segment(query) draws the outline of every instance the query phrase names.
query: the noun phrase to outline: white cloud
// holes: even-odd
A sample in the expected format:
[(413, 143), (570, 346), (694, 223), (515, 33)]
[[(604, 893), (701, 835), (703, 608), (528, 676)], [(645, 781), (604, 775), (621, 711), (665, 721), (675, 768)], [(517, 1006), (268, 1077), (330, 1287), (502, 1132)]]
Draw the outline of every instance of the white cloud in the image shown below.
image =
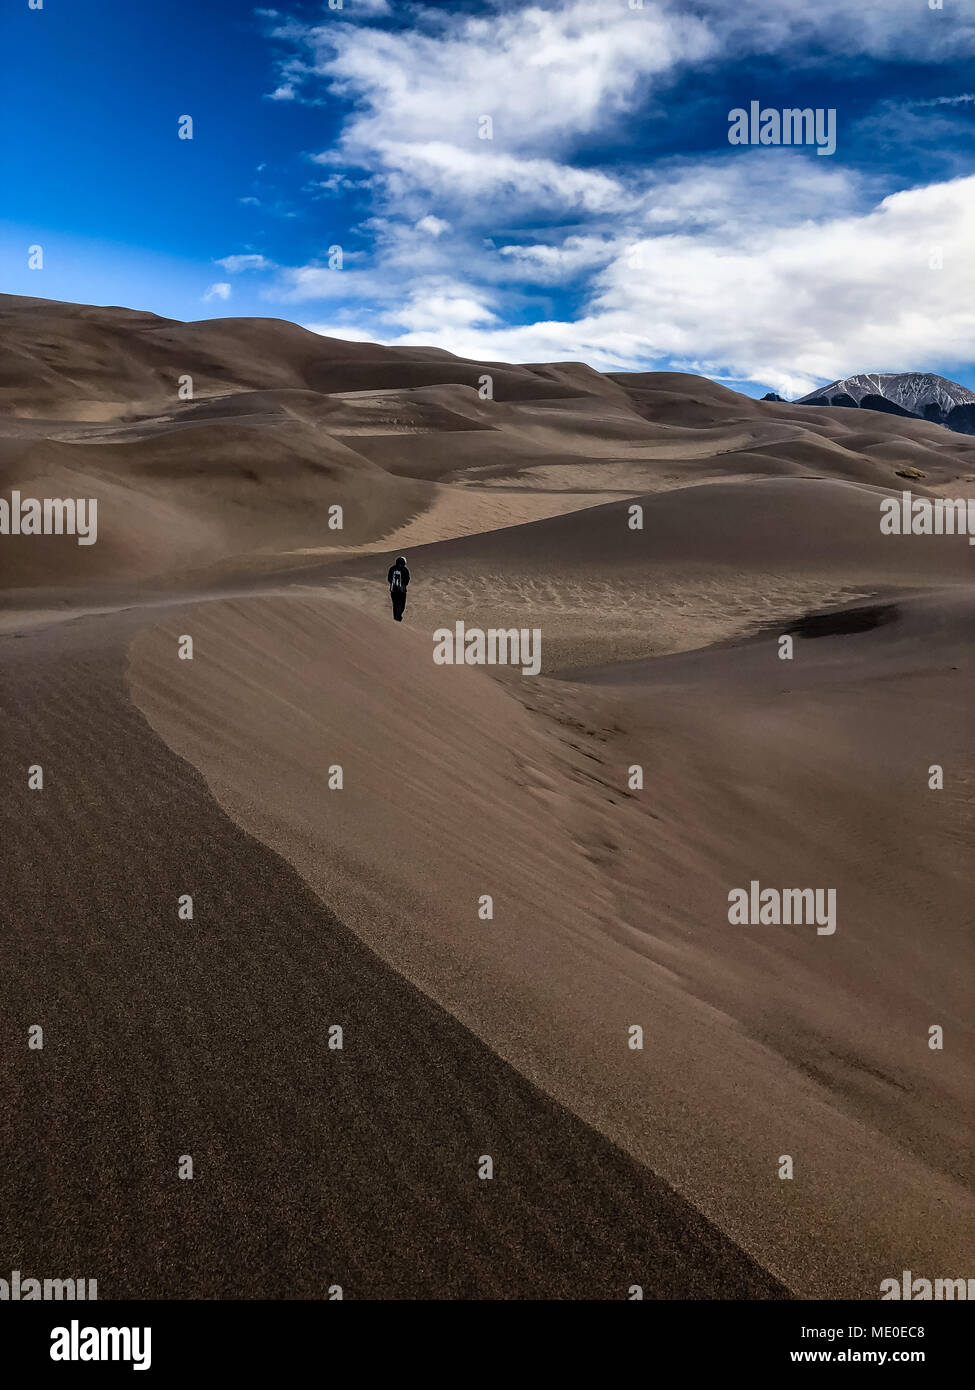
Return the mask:
[(356, 97), (358, 110), (346, 127), (341, 142), (343, 153), (353, 160), (387, 144), (394, 130), (406, 146), (442, 141), (447, 112), (455, 143), (470, 149), (480, 142), (481, 116), (492, 116), (495, 140), (507, 151), (537, 152), (567, 145), (575, 134), (595, 132), (630, 107), (652, 76), (668, 72), (681, 62), (704, 58), (715, 50), (715, 42), (700, 19), (650, 3), (638, 12), (615, 0), (571, 0), (551, 9), (532, 4), (477, 16), (430, 9), (414, 12), (415, 25), (393, 31), (345, 26), (329, 22), (312, 27), (291, 26), (287, 32), (306, 52), (308, 65), (336, 94)]
[[(312, 300), (382, 300), (392, 293), (400, 297), (403, 286), (391, 287), (380, 272), (355, 269), (353, 265), (332, 268), (316, 264), (302, 266), (282, 268), (273, 283), (263, 291), (263, 297), (272, 300), (294, 303)], [(353, 253), (346, 253), (346, 259), (352, 259)]]
[(872, 58), (935, 62), (975, 51), (975, 13), (952, 0), (944, 0), (943, 10), (932, 10), (925, 0), (861, 0), (853, 7), (845, 0), (751, 0), (747, 6), (725, 0), (699, 0), (702, 10), (722, 44), (731, 51), (755, 54), (789, 52), (790, 61), (827, 61), (837, 52), (846, 57), (859, 53)]
[(425, 232), (434, 237), (439, 237), (450, 230), (450, 223), (433, 215), (428, 214), (417, 221), (415, 225), (417, 231)]
[(387, 189), (391, 202), (402, 206), (412, 196), (433, 197), (454, 210), (455, 219), (464, 212), (484, 215), (503, 198), (508, 216), (517, 216), (520, 210), (543, 207), (551, 211), (577, 210), (592, 213), (618, 211), (632, 205), (632, 199), (618, 180), (597, 170), (581, 169), (546, 158), (525, 156), (496, 149), (486, 142), (480, 149), (469, 150), (441, 141), (410, 143), (389, 140), (374, 152), (387, 173)]
[(591, 271), (607, 263), (618, 253), (621, 243), (620, 237), (593, 235), (570, 235), (557, 244), (545, 243), (511, 244), (500, 247), (499, 254), (504, 260), (509, 274), (533, 283), (560, 284), (582, 273)]
[(498, 321), (498, 316), (486, 305), (457, 286), (442, 286), (429, 288), (419, 288), (412, 293), (408, 303), (395, 309), (390, 316), (395, 323), (402, 326), (411, 334), (439, 334), (446, 327), (449, 331), (465, 330), (477, 325), (486, 326)]
[[(305, 100), (340, 99), (349, 111), (336, 146), (313, 157), (332, 171), (321, 186), (335, 192), (353, 182), (371, 193), (373, 215), (356, 230), (371, 236), (372, 253), (340, 273), (312, 265), (279, 270), (266, 296), (290, 302), (320, 299), (331, 305), (314, 331), (404, 345), (435, 344), (466, 356), (506, 360), (577, 359), (608, 369), (677, 363), (721, 377), (762, 382), (791, 395), (854, 371), (975, 358), (975, 268), (966, 247), (975, 213), (974, 179), (957, 179), (887, 196), (878, 176), (796, 151), (724, 148), (725, 112), (718, 113), (713, 151), (654, 163), (654, 125), (645, 119), (650, 99), (662, 121), (680, 118), (665, 105), (668, 85), (685, 71), (727, 57), (782, 55), (804, 84), (804, 69), (857, 55), (924, 62), (975, 51), (975, 16), (933, 11), (921, 0), (866, 0), (851, 11), (847, 0), (695, 0), (647, 0), (635, 11), (622, 0), (545, 0), (462, 13), (434, 3), (412, 9), (408, 28), (278, 20), (274, 35), (293, 46), (279, 76)], [(601, 138), (626, 139), (628, 121), (639, 122), (642, 160), (603, 169), (578, 153), (598, 149)], [(580, 306), (572, 322), (554, 317), (541, 292), (570, 284)], [(897, 112), (874, 110), (872, 131), (879, 148), (894, 137)], [(933, 100), (938, 107), (961, 107), (973, 99), (967, 93)], [(927, 177), (941, 180), (958, 166), (942, 162)], [(946, 269), (928, 268), (938, 246)], [(494, 139), (478, 138), (489, 115)]]
[(266, 270), (274, 268), (274, 263), (260, 254), (249, 253), (233, 255), (216, 260), (215, 264), (219, 265), (229, 273), (234, 274), (252, 270)]
[(230, 284), (225, 282), (218, 282), (210, 285), (207, 291), (202, 297), (204, 302), (214, 299), (219, 299), (225, 301), (230, 298), (232, 288)]
[(580, 317), (573, 322), (543, 321), (516, 327), (504, 326), (471, 289), (448, 296), (413, 296), (405, 310), (357, 320), (357, 331), (393, 345), (436, 344), (460, 355), (488, 360), (582, 360), (606, 371), (670, 362), (711, 375), (766, 384), (791, 396), (858, 370), (907, 370), (924, 361), (961, 362), (975, 357), (975, 264), (970, 254), (971, 227), (975, 218), (975, 177), (890, 195), (866, 214), (771, 228), (757, 236), (751, 228), (729, 243), (726, 230), (700, 238), (667, 231), (623, 247), (596, 279), (594, 292)]
[(959, 106), (975, 103), (975, 94), (971, 93), (953, 95), (935, 98), (914, 103), (917, 107), (944, 106)]
[(368, 331), (344, 324), (307, 323), (302, 326), (309, 331), (325, 336), (355, 342), (376, 342), (374, 335)]
[[(290, 94), (317, 76), (338, 96), (355, 98), (357, 109), (342, 135), (343, 154), (353, 160), (385, 144), (393, 130), (406, 144), (444, 139), (444, 113), (448, 113), (455, 143), (468, 148), (477, 138), (478, 120), (485, 114), (493, 116), (496, 137), (508, 151), (549, 154), (624, 117), (655, 83), (658, 87), (683, 66), (727, 54), (743, 56), (787, 53), (794, 67), (830, 63), (836, 55), (935, 61), (975, 52), (975, 11), (951, 0), (938, 12), (920, 0), (862, 0), (854, 7), (842, 0), (698, 0), (691, 13), (684, 0), (643, 0), (642, 9), (630, 9), (625, 0), (540, 0), (527, 4), (486, 3), (476, 14), (454, 12), (439, 3), (413, 7), (410, 26), (391, 30), (339, 23), (334, 14), (314, 25), (277, 16), (271, 36), (292, 45), (294, 52), (280, 64), (281, 87)], [(393, 13), (385, 0), (346, 0), (343, 16), (367, 18)]]

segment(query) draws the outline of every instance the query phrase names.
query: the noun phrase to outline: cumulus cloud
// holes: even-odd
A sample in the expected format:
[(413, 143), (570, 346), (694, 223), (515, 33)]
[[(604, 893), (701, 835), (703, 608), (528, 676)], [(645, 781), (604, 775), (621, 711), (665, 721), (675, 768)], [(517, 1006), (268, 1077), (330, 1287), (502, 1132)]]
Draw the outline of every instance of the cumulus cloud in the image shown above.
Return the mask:
[(568, 145), (575, 134), (595, 131), (632, 106), (649, 79), (687, 61), (700, 60), (715, 51), (716, 43), (703, 22), (676, 9), (669, 14), (653, 3), (636, 12), (615, 0), (570, 0), (550, 9), (535, 4), (468, 16), (430, 8), (414, 10), (415, 24), (406, 29), (356, 28), (330, 23), (279, 28), (274, 33), (301, 43), (309, 70), (339, 96), (354, 95), (358, 108), (342, 134), (342, 152), (351, 159), (384, 147), (396, 131), (413, 144), (442, 140), (446, 112), (457, 144), (471, 148), (482, 138), (482, 116), (492, 117), (495, 136), (507, 150), (532, 153)]
[(218, 282), (210, 285), (202, 298), (204, 302), (215, 299), (219, 299), (225, 301), (229, 299), (232, 291), (231, 285), (226, 282)]
[(428, 214), (417, 221), (415, 225), (417, 231), (425, 232), (434, 237), (439, 237), (450, 230), (450, 223), (433, 215)]
[(600, 275), (587, 320), (588, 328), (608, 337), (616, 329), (629, 341), (639, 337), (649, 355), (702, 362), (714, 374), (766, 382), (792, 393), (870, 366), (903, 370), (931, 360), (964, 360), (975, 356), (975, 267), (966, 251), (975, 210), (975, 177), (890, 195), (866, 214), (770, 229), (765, 235), (728, 238), (668, 236), (639, 243)]
[(358, 322), (358, 330), (395, 346), (433, 342), (460, 355), (493, 360), (576, 359), (609, 371), (666, 362), (729, 379), (762, 382), (791, 397), (870, 365), (878, 369), (907, 370), (924, 361), (963, 361), (975, 358), (975, 266), (970, 255), (970, 230), (975, 218), (975, 177), (890, 195), (864, 215), (849, 215), (817, 223), (772, 227), (759, 237), (747, 232), (731, 243), (726, 233), (697, 237), (669, 232), (622, 245), (595, 278), (593, 294), (578, 319), (508, 327), (483, 306), (472, 287), (449, 298), (413, 296), (406, 311), (373, 316), (371, 329)]
[(429, 335), (432, 331), (439, 333), (445, 327), (454, 330), (489, 324), (497, 321), (498, 316), (482, 301), (471, 296), (458, 286), (442, 286), (429, 290), (421, 288), (413, 292), (406, 304), (396, 309), (392, 316), (395, 322), (402, 325), (410, 334)]
[[(372, 248), (357, 267), (331, 272), (316, 264), (278, 269), (265, 294), (290, 303), (318, 299), (333, 306), (310, 327), (332, 334), (406, 345), (435, 343), (461, 355), (501, 360), (578, 359), (608, 369), (678, 364), (725, 378), (756, 381), (791, 396), (856, 370), (918, 366), (975, 357), (974, 270), (965, 249), (975, 209), (973, 182), (948, 160), (928, 170), (929, 185), (892, 194), (875, 169), (810, 158), (801, 150), (724, 147), (725, 115), (715, 122), (715, 143), (694, 156), (657, 158), (640, 113), (670, 114), (662, 104), (675, 81), (695, 68), (708, 72), (729, 57), (780, 55), (794, 68), (849, 59), (930, 61), (975, 51), (975, 17), (932, 11), (920, 0), (866, 0), (851, 13), (847, 0), (757, 0), (745, 7), (722, 0), (648, 0), (633, 10), (622, 0), (486, 5), (473, 14), (434, 4), (413, 7), (408, 28), (274, 19), (274, 36), (292, 47), (279, 75), (303, 100), (344, 102), (347, 114), (334, 145), (312, 157), (329, 172), (322, 187), (366, 190), (373, 215), (359, 227)], [(859, 126), (882, 147), (905, 116), (883, 108)], [(972, 100), (963, 93), (932, 99), (943, 112), (915, 120), (944, 121)], [(573, 317), (552, 315), (546, 293), (572, 288)], [(593, 158), (605, 139), (628, 153), (623, 161)]]
[[(934, 12), (921, 0), (863, 0), (852, 10), (847, 0), (751, 0), (747, 6), (724, 0), (646, 0), (635, 10), (621, 0), (548, 0), (512, 5), (496, 0), (472, 14), (451, 12), (438, 3), (413, 6), (410, 27), (391, 30), (335, 23), (333, 16), (315, 25), (276, 15), (270, 33), (296, 50), (279, 65), (283, 85), (312, 87), (319, 78), (338, 96), (354, 96), (358, 110), (342, 135), (346, 152), (379, 148), (394, 129), (417, 141), (441, 139), (446, 111), (462, 144), (476, 139), (480, 116), (492, 113), (506, 148), (536, 152), (568, 146), (574, 135), (594, 132), (632, 108), (654, 82), (666, 81), (678, 69), (726, 54), (765, 56), (788, 52), (791, 64), (827, 63), (837, 54), (931, 62), (975, 52), (975, 13), (948, 0), (944, 10)], [(370, 18), (364, 0), (346, 0), (346, 14)], [(375, 14), (389, 12), (384, 0), (377, 0)]]

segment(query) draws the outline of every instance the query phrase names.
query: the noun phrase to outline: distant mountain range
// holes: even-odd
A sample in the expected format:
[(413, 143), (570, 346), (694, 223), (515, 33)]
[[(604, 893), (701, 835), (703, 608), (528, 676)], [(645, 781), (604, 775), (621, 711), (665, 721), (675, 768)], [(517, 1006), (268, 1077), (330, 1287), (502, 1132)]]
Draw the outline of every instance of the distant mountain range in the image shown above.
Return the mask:
[[(932, 421), (962, 434), (975, 435), (975, 392), (935, 374), (929, 373), (865, 373), (834, 382), (803, 397), (796, 403), (872, 409), (892, 414)], [(782, 399), (770, 392), (764, 399)]]

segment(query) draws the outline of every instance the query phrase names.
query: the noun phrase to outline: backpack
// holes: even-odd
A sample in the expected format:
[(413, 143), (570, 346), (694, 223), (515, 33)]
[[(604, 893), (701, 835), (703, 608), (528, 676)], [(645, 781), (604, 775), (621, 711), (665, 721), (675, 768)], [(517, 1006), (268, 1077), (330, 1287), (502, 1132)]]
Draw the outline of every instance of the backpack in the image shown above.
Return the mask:
[(390, 583), (390, 592), (402, 592), (404, 587), (402, 572), (400, 569), (394, 569), (392, 575)]

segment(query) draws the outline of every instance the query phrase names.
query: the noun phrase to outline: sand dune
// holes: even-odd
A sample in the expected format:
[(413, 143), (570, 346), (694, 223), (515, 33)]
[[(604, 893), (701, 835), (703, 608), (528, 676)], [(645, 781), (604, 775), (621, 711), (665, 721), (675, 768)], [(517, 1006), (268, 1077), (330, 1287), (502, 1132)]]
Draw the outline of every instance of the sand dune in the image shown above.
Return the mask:
[[(879, 697), (864, 705), (876, 635), (857, 637), (831, 673), (828, 698), (804, 702), (806, 648), (786, 680), (772, 638), (748, 648), (755, 674), (736, 692), (723, 673), (743, 649), (701, 658), (676, 695), (667, 662), (660, 696), (647, 677), (637, 699), (609, 701), (543, 682), (528, 683), (533, 714), (479, 672), (434, 666), (423, 637), (383, 628), (326, 596), (208, 606), (183, 622), (198, 643), (193, 670), (172, 659), (179, 623), (139, 638), (129, 672), (135, 696), (165, 740), (202, 770), (217, 800), (247, 831), (282, 854), (369, 944), (544, 1090), (665, 1178), (799, 1295), (872, 1297), (886, 1271), (911, 1262), (961, 1267), (971, 1236), (970, 1159), (955, 1121), (972, 1097), (965, 941), (966, 885), (957, 852), (965, 832), (952, 814), (972, 771), (964, 737), (973, 684), (970, 659), (946, 698), (936, 696), (942, 662), (963, 652), (973, 613), (931, 663), (916, 632), (901, 690), (881, 667)], [(841, 930), (829, 941), (807, 928), (746, 934), (727, 925), (727, 890), (757, 874), (763, 882), (829, 882), (842, 902)], [(917, 726), (916, 703), (937, 712), (937, 754), (951, 766), (955, 792), (940, 801), (925, 786), (935, 741)], [(954, 1038), (949, 1058), (927, 1052), (927, 1025), (937, 1017)], [(775, 1176), (780, 1153), (793, 1154), (802, 1179), (787, 1189)], [(627, 793), (626, 767), (646, 763), (648, 792)], [(626, 1028), (638, 1021), (648, 1034), (644, 1054), (627, 1052)], [(783, 818), (784, 805), (804, 807), (802, 839)], [(325, 793), (328, 767), (342, 765), (344, 789)], [(494, 896), (494, 921), (477, 919), (480, 894)], [(714, 689), (722, 690), (721, 728), (713, 723)], [(911, 857), (896, 856), (910, 823)], [(886, 752), (886, 776), (868, 775)]]
[[(785, 407), (751, 400), (710, 382), (677, 373), (607, 377), (579, 364), (471, 363), (434, 349), (397, 349), (328, 339), (278, 320), (226, 319), (184, 324), (133, 311), (0, 296), (0, 408), (0, 489), (96, 496), (103, 514), (104, 545), (83, 555), (65, 537), (8, 546), (2, 587), (35, 589), (44, 579), (77, 587), (152, 577), (161, 581), (208, 567), (245, 573), (253, 556), (365, 545), (396, 534), (441, 498), (433, 485), (507, 487), (526, 491), (648, 494), (727, 478), (808, 475), (897, 487), (897, 468), (920, 469), (915, 491), (975, 476), (975, 443), (923, 422), (876, 415), (867, 426), (840, 409)], [(344, 508), (343, 530), (331, 529), (329, 507)], [(180, 398), (188, 379), (194, 398)]]
[[(99, 538), (0, 536), (0, 744), (6, 769), (0, 1005), (14, 1032), (44, 1023), (44, 1053), (14, 1047), (4, 1078), (1, 1178), (13, 1267), (83, 1270), (107, 1297), (321, 1297), (335, 1280), (354, 1298), (623, 1297), (635, 1281), (653, 1298), (877, 1297), (880, 1280), (909, 1267), (939, 1276), (968, 1273), (973, 1227), (970, 849), (975, 816), (971, 731), (975, 613), (967, 537), (882, 536), (879, 503), (898, 492), (968, 497), (975, 479), (975, 440), (897, 416), (754, 401), (715, 383), (679, 373), (603, 375), (577, 363), (500, 364), (324, 338), (278, 320), (170, 321), (139, 312), (0, 296), (0, 494), (97, 498)], [(543, 673), (434, 664), (433, 630), (455, 624), (540, 629)], [(835, 890), (838, 929), (730, 924), (728, 893), (751, 882)], [(389, 621), (385, 567), (405, 550), (415, 576), (403, 625)], [(199, 1158), (199, 1181), (181, 1185), (174, 1164), (187, 1151)], [(44, 764), (44, 793), (24, 790), (26, 767)], [(347, 1030), (342, 1053), (326, 1045), (332, 1022)], [(174, 914), (184, 892), (197, 904), (192, 923)], [(475, 1175), (483, 1153), (498, 1165), (491, 1184)]]
[[(336, 1283), (348, 1298), (626, 1298), (630, 1283), (645, 1285), (647, 1297), (784, 1297), (784, 1289), (669, 1187), (531, 1085), (429, 998), (381, 963), (276, 854), (244, 833), (219, 810), (199, 775), (155, 737), (126, 694), (125, 647), (147, 618), (135, 613), (88, 619), (2, 644), (0, 746), (5, 768), (42, 760), (49, 780), (43, 795), (27, 791), (25, 778), (12, 779), (0, 807), (4, 854), (0, 992), (9, 1045), (0, 1080), (0, 1177), (5, 1257), (24, 1272), (82, 1272), (98, 1282), (99, 1298), (325, 1298)], [(493, 1184), (477, 1181), (477, 1159), (488, 1151), (497, 1163)], [(27, 1051), (21, 1040), (37, 1022), (44, 1028), (44, 1051)], [(177, 898), (194, 896), (194, 920), (177, 919)], [(192, 1183), (176, 1177), (183, 1153), (195, 1160)], [(344, 1027), (343, 1050), (329, 1049), (329, 1026)]]
[[(410, 559), (425, 576), (411, 611), (427, 630), (464, 620), (468, 625), (541, 627), (543, 637), (543, 671), (689, 649), (797, 615), (808, 608), (858, 597), (970, 583), (971, 551), (965, 536), (900, 537), (881, 534), (879, 503), (890, 491), (828, 479), (762, 479), (726, 481), (618, 500), (525, 524), (410, 548)], [(386, 599), (380, 578), (359, 582), (376, 574), (375, 560), (348, 559), (320, 573), (356, 579), (345, 585), (346, 598), (380, 614)], [(634, 502), (643, 507), (643, 530), (629, 529), (629, 509)]]

